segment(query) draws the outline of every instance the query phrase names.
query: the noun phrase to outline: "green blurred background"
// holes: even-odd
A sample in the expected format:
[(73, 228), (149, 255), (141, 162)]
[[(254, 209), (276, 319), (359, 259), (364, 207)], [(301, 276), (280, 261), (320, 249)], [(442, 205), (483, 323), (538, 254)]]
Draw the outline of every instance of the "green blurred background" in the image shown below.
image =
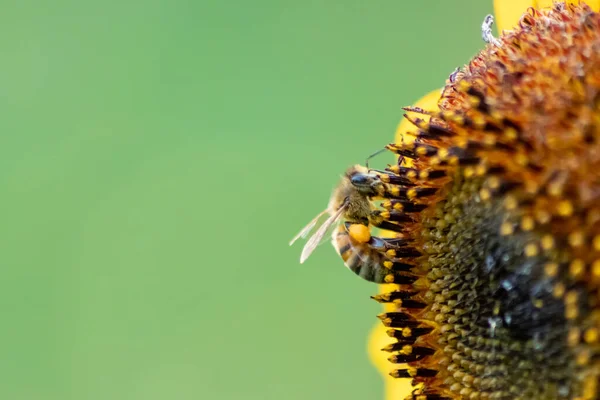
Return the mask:
[(380, 308), (367, 297), (377, 289), (346, 270), (329, 245), (321, 247), (305, 265), (297, 264), (302, 245), (288, 248), (288, 240), (323, 207), (341, 172), (391, 140), (404, 106), (442, 84), (451, 71), (483, 47), (479, 29), (484, 15), (492, 11), (491, 1), (333, 1), (53, 1), (2, 2), (0, 17), (1, 68), (0, 101), (1, 258), (0, 399), (381, 399), (381, 378), (368, 362), (364, 342)]

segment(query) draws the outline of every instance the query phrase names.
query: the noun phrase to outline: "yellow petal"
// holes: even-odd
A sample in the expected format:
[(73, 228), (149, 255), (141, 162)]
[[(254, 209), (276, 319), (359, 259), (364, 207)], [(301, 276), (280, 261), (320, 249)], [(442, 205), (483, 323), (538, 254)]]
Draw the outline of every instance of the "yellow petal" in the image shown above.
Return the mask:
[[(411, 379), (406, 378), (402, 379), (394, 378), (389, 375), (392, 370), (402, 368), (402, 365), (395, 365), (388, 361), (389, 354), (380, 350), (384, 347), (394, 342), (386, 333), (387, 328), (382, 323), (378, 321), (372, 330), (368, 340), (368, 353), (372, 362), (377, 368), (383, 376), (385, 391), (384, 399), (389, 400), (397, 400), (402, 399), (410, 395), (413, 388), (411, 384)], [(441, 89), (436, 89), (423, 97), (413, 105), (428, 111), (437, 111), (439, 109), (437, 104), (441, 94)], [(395, 136), (396, 143), (406, 140), (413, 140), (413, 137), (404, 134), (409, 130), (417, 129), (409, 122), (403, 118), (397, 128)], [(379, 292), (384, 293), (389, 292), (398, 288), (398, 286), (391, 284), (379, 285)], [(395, 310), (395, 304), (385, 304), (383, 309), (387, 312)]]
[[(503, 30), (509, 30), (514, 28), (522, 15), (526, 12), (527, 8), (532, 6), (538, 8), (552, 7), (553, 0), (495, 0), (494, 3), (495, 18), (499, 33)], [(600, 0), (587, 0), (584, 2), (596, 11), (600, 10)], [(579, 3), (579, 0), (572, 0), (566, 2), (575, 4)]]
[[(550, 0), (537, 0), (536, 3), (536, 7), (538, 8), (551, 7), (554, 1)], [(584, 2), (597, 11), (600, 4), (600, 0), (585, 0)], [(568, 3), (577, 4), (581, 1), (577, 0), (573, 0), (575, 1), (565, 1)]]
[[(368, 352), (371, 360), (383, 376), (385, 389), (385, 400), (398, 400), (409, 396), (413, 388), (410, 379), (400, 379), (391, 377), (389, 373), (394, 369), (402, 368), (402, 365), (394, 365), (388, 361), (389, 354), (380, 350), (394, 341), (386, 333), (387, 328), (382, 323), (378, 322), (371, 332), (368, 342)], [(414, 105), (428, 111), (436, 111), (439, 109), (437, 104), (441, 94), (441, 89), (436, 89), (417, 101)], [(406, 132), (416, 129), (412, 124), (403, 118), (396, 131), (395, 139), (398, 144), (403, 140), (413, 140), (413, 137), (406, 135)], [(379, 285), (380, 293), (389, 292), (395, 288), (395, 285)], [(387, 304), (383, 307), (385, 311), (393, 311), (395, 307), (393, 304)]]
[(538, 8), (551, 7), (553, 3), (553, 0), (548, 0), (546, 1), (542, 0), (538, 0), (534, 2), (537, 9)]
[(522, 15), (527, 9), (529, 7), (536, 5), (536, 1), (532, 0), (494, 0), (494, 6), (495, 20), (499, 33), (503, 30), (512, 30), (517, 23)]
[(393, 369), (402, 368), (402, 365), (395, 365), (388, 361), (389, 354), (380, 350), (394, 341), (386, 334), (386, 327), (379, 322), (373, 329), (370, 335), (368, 349), (371, 360), (375, 365), (382, 375), (384, 380), (384, 399), (389, 400), (399, 400), (409, 396), (412, 390), (411, 379), (405, 378), (392, 378), (389, 374)]
[(587, 4), (595, 11), (599, 11), (600, 9), (600, 0), (587, 0), (586, 3)]
[[(380, 322), (377, 322), (375, 327), (372, 330), (368, 342), (368, 352), (371, 360), (383, 376), (384, 382), (386, 400), (398, 400), (409, 396), (413, 388), (410, 379), (399, 379), (391, 377), (389, 374), (393, 369), (403, 368), (401, 365), (394, 365), (388, 361), (389, 354), (380, 350), (394, 341), (386, 333), (387, 328)], [(417, 101), (414, 105), (428, 111), (438, 111), (438, 105), (437, 104), (441, 94), (441, 89), (436, 89)], [(395, 140), (398, 143), (403, 140), (414, 140), (411, 136), (405, 135), (406, 132), (411, 130), (416, 129), (410, 122), (403, 118), (396, 131)], [(396, 286), (394, 285), (379, 285), (380, 293), (391, 292)], [(387, 304), (383, 307), (385, 311), (392, 311), (396, 307), (392, 304)]]
[[(436, 89), (423, 97), (417, 102), (413, 105), (428, 111), (438, 111), (438, 106), (437, 104), (441, 94), (441, 89)], [(402, 139), (410, 141), (413, 138), (404, 134), (408, 131), (417, 129), (407, 120), (403, 118), (398, 127), (396, 131), (395, 139), (396, 143), (400, 143)]]

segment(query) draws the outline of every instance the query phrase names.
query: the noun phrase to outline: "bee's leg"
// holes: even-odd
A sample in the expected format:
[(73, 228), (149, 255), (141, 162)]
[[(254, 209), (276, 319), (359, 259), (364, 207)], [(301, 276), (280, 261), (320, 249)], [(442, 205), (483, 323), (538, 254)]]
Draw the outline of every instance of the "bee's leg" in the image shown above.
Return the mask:
[(399, 260), (398, 257), (408, 254), (406, 247), (409, 241), (404, 239), (389, 239), (377, 237), (372, 237), (368, 244), (370, 248), (378, 254), (379, 260), (377, 264), (393, 272), (411, 272), (415, 265), (407, 260)]
[(396, 249), (400, 247), (404, 247), (413, 242), (409, 239), (393, 238), (384, 238), (380, 237), (372, 236), (368, 243), (371, 248), (385, 254), (385, 256), (389, 258), (393, 258), (396, 256), (394, 252), (387, 251)]
[(493, 36), (492, 31), (492, 26), (494, 22), (494, 17), (490, 14), (485, 17), (481, 27), (482, 38), (484, 42), (493, 44), (497, 46), (501, 46), (501, 42)]

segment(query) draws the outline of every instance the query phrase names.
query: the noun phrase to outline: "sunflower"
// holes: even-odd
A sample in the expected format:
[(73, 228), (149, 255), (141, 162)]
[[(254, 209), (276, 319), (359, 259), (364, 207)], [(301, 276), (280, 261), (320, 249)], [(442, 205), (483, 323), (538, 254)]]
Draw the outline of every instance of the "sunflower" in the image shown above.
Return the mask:
[[(382, 285), (376, 299), (384, 304), (384, 313), (369, 338), (369, 354), (385, 380), (385, 399), (495, 399), (597, 399), (600, 368), (600, 145), (600, 16), (597, 12), (600, 1), (556, 3), (549, 1), (495, 0), (494, 7), (498, 31), (504, 33), (447, 82), (444, 88), (430, 93), (417, 102), (397, 129), (396, 144), (387, 147), (400, 156), (411, 155), (414, 171), (444, 170), (447, 179), (427, 184), (439, 187), (442, 195), (433, 199), (411, 232), (424, 253), (421, 287), (415, 297), (428, 308), (410, 311), (401, 305), (405, 290), (394, 285)], [(400, 310), (422, 323), (420, 333), (404, 327)]]

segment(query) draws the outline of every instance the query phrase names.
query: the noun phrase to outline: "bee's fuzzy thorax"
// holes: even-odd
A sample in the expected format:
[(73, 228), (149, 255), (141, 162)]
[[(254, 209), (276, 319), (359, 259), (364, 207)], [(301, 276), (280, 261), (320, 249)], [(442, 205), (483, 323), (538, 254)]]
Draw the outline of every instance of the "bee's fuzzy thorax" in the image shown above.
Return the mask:
[[(528, 10), (516, 29), (499, 38), (499, 43), (489, 45), (447, 83), (439, 102), (439, 113), (409, 108), (407, 117), (415, 125), (414, 142), (388, 145), (388, 149), (411, 162), (391, 166), (381, 179), (385, 186), (382, 216), (391, 221), (393, 215), (411, 215), (396, 231), (421, 256), (406, 258), (407, 272), (415, 278), (392, 292), (374, 297), (378, 301), (397, 305), (395, 309), (380, 316), (394, 342), (383, 349), (391, 353), (390, 362), (409, 364), (390, 373), (395, 377), (412, 378), (414, 383), (423, 383), (409, 399), (595, 399), (600, 393), (600, 125), (600, 16), (585, 5), (556, 4), (549, 10)], [(402, 263), (402, 255), (395, 255), (395, 262)]]

